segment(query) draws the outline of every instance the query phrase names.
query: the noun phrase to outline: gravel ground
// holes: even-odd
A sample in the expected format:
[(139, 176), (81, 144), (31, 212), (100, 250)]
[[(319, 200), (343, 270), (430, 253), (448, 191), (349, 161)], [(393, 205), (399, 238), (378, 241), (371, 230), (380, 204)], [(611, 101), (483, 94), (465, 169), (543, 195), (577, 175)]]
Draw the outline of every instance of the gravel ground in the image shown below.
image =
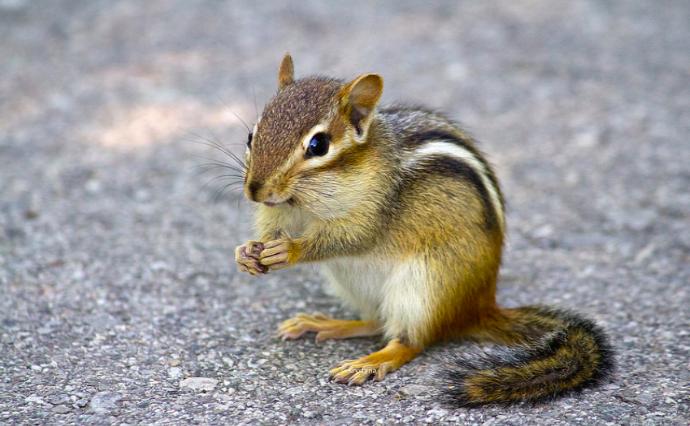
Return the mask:
[[(689, 423), (690, 141), (690, 4), (686, 1), (449, 1), (423, 7), (411, 0), (369, 3), (301, 1), (280, 3), (196, 1), (0, 1), (0, 423), (310, 423), (314, 424), (460, 422), (476, 424), (685, 424)], [(315, 344), (311, 339), (285, 343), (272, 338), (276, 323), (296, 312), (317, 310), (340, 316), (352, 316), (321, 290), (319, 276), (304, 267), (257, 279), (238, 274), (232, 261), (232, 248), (250, 237), (251, 207), (232, 191), (216, 196), (221, 184), (194, 167), (217, 153), (196, 142), (209, 137), (241, 152), (246, 133), (235, 113), (250, 123), (275, 89), (276, 66), (287, 49), (294, 54), (298, 75), (317, 72), (350, 78), (363, 71), (379, 71), (386, 79), (385, 101), (404, 100), (442, 109), (466, 124), (495, 163), (509, 202), (509, 240), (498, 298), (506, 306), (542, 303), (577, 309), (606, 327), (618, 352), (619, 369), (613, 380), (597, 389), (538, 406), (450, 409), (437, 403), (432, 375), (435, 356), (469, 349), (460, 344), (434, 350), (379, 383), (349, 388), (328, 382), (327, 370), (339, 361), (373, 351), (381, 343), (370, 339)]]

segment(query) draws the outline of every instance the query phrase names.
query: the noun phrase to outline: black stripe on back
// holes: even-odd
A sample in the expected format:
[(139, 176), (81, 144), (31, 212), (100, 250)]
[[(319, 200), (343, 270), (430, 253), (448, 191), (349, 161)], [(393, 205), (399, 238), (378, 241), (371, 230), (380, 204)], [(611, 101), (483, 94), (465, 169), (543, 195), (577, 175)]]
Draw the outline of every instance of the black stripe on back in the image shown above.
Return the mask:
[(421, 174), (432, 175), (438, 175), (459, 178), (470, 183), (475, 189), (480, 196), (483, 207), (485, 225), (487, 229), (495, 229), (498, 224), (497, 214), (491, 201), (489, 193), (477, 171), (472, 167), (466, 163), (458, 159), (441, 154), (434, 154), (420, 160), (415, 164), (413, 173), (418, 176)]
[(469, 152), (484, 166), (487, 176), (494, 187), (497, 193), (501, 206), (504, 207), (504, 202), (502, 193), (500, 187), (491, 167), (481, 153), (471, 142), (459, 135), (449, 131), (439, 129), (417, 132), (403, 142), (405, 146), (411, 148), (415, 148), (419, 147), (425, 143), (431, 141), (438, 141), (449, 142), (459, 146), (465, 149)]

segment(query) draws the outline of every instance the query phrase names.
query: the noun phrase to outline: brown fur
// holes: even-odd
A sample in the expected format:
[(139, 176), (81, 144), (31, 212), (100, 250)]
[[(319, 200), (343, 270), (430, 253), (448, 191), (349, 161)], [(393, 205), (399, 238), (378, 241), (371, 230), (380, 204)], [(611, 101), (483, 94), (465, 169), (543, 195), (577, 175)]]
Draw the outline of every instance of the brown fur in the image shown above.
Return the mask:
[(342, 84), (336, 80), (315, 78), (314, 79), (298, 80), (282, 89), (279, 96), (274, 97), (266, 106), (257, 127), (257, 131), (254, 137), (250, 159), (248, 181), (255, 181), (264, 182), (283, 162), (295, 150), (295, 144), (304, 133), (317, 124), (323, 117), (323, 111), (329, 111), (335, 107), (335, 97)]

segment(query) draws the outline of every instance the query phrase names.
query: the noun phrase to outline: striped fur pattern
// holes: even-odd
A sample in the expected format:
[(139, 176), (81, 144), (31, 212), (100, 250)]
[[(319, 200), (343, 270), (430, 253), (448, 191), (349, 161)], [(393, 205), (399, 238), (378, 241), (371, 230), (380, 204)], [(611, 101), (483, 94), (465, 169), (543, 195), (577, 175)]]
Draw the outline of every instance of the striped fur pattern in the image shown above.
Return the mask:
[(610, 376), (614, 368), (613, 351), (603, 330), (591, 321), (571, 312), (536, 306), (510, 310), (514, 317), (509, 333), (515, 333), (515, 337), (523, 341), (509, 346), (500, 346), (489, 352), (485, 351), (463, 354), (454, 358), (442, 360), (442, 367), (435, 376), (442, 383), (448, 404), (466, 407), (474, 407), (487, 404), (511, 404), (521, 402), (542, 402), (598, 384)]
[(499, 226), (503, 230), (505, 225), (504, 216), (504, 199), (492, 168), (472, 140), (459, 126), (440, 114), (420, 107), (398, 106), (382, 109), (381, 114), (384, 119), (390, 122), (392, 130), (398, 135), (398, 148), (406, 154), (403, 161), (403, 167), (414, 174), (415, 169), (431, 169), (440, 174), (463, 179), (470, 182), (482, 200), (487, 227)]
[[(265, 248), (257, 259), (238, 258), (242, 268), (255, 275), (266, 272), (254, 263), (273, 270), (302, 263), (317, 263), (328, 281), (330, 290), (390, 341), (386, 349), (334, 370), (336, 380), (359, 385), (368, 378), (368, 370), (378, 379), (413, 358), (426, 347), (452, 339), (472, 339), (489, 341), (517, 347), (503, 352), (499, 358), (480, 357), (473, 361), (462, 357), (448, 368), (447, 379), (454, 383), (450, 392), (461, 405), (540, 399), (590, 384), (603, 377), (611, 361), (603, 335), (589, 322), (559, 311), (501, 309), (496, 305), (495, 294), (505, 231), (505, 204), (494, 170), (470, 138), (457, 124), (438, 113), (423, 108), (397, 105), (380, 109), (377, 104), (383, 87), (381, 77), (368, 73), (348, 82), (321, 77), (293, 79), (293, 62), (287, 55), (279, 71), (279, 92), (266, 106), (255, 128), (254, 141), (247, 153), (248, 167), (245, 177), (245, 194), (257, 203), (257, 232)], [(306, 155), (310, 138), (317, 133), (326, 134), (330, 142), (328, 150), (317, 157)], [(509, 394), (500, 382), (504, 381), (516, 390)]]

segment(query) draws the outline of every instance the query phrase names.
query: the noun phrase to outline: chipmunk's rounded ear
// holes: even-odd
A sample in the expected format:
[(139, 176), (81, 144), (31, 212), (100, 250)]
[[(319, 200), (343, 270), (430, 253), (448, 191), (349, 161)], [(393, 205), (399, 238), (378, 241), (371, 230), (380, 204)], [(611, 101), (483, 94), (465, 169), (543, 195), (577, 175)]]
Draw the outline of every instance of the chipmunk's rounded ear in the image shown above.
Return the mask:
[(286, 53), (281, 62), (278, 75), (278, 86), (280, 90), (287, 86), (294, 82), (294, 67), (292, 58), (290, 54)]
[(340, 101), (342, 110), (348, 117), (350, 122), (355, 128), (359, 136), (365, 135), (373, 112), (382, 94), (383, 88), (383, 78), (377, 74), (363, 74), (344, 86), (341, 90), (340, 95)]

